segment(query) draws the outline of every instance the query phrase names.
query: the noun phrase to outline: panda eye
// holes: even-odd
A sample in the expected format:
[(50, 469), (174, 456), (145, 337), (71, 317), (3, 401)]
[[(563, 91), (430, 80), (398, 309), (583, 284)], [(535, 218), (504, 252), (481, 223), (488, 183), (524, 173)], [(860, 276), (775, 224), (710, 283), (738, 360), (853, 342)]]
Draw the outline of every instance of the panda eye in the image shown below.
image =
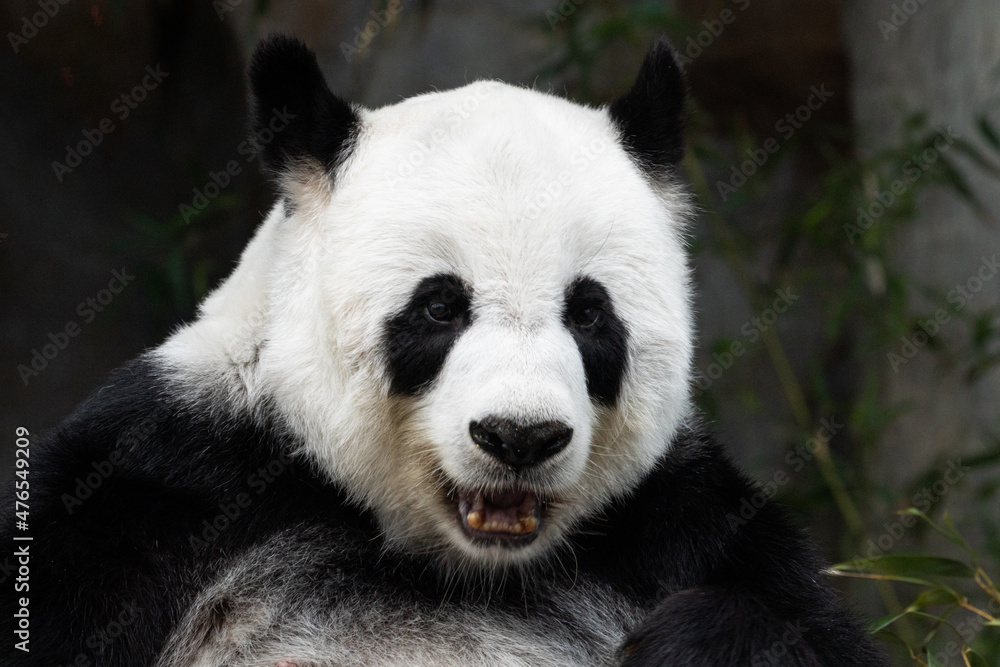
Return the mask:
[(456, 315), (451, 306), (442, 299), (432, 299), (424, 306), (424, 316), (431, 322), (439, 324), (446, 324), (450, 323), (456, 319)]
[(584, 331), (591, 331), (599, 327), (604, 322), (604, 312), (600, 305), (585, 305), (575, 310), (571, 315), (572, 324), (579, 330)]

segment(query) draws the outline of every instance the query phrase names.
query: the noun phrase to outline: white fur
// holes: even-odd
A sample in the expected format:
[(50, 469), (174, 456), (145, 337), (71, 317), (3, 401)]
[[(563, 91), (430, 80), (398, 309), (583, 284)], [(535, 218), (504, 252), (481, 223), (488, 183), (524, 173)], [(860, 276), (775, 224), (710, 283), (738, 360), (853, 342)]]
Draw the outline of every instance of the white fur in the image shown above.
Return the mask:
[[(451, 564), (492, 568), (542, 557), (582, 518), (597, 511), (611, 496), (627, 492), (661, 455), (691, 408), (688, 391), (693, 338), (684, 239), (687, 202), (681, 191), (645, 177), (622, 148), (606, 110), (586, 108), (546, 94), (493, 82), (477, 82), (455, 90), (422, 95), (382, 109), (361, 111), (363, 131), (333, 181), (304, 167), (284, 180), (293, 211), (279, 204), (264, 222), (232, 276), (204, 302), (199, 319), (179, 331), (155, 353), (175, 371), (178, 391), (190, 400), (224, 400), (230, 410), (256, 409), (268, 397), (303, 442), (305, 456), (379, 516), (387, 542), (397, 548), (435, 551)], [(534, 486), (556, 499), (536, 541), (520, 551), (472, 545), (442, 498), (441, 483), (486, 487), (496, 476), (496, 464), (473, 446), (467, 424), (488, 414), (565, 421), (575, 430), (569, 447), (531, 473)], [(472, 286), (474, 323), (458, 340), (430, 391), (415, 399), (391, 397), (381, 345), (385, 320), (403, 307), (419, 280), (435, 273), (455, 273)], [(588, 399), (581, 356), (560, 319), (567, 284), (582, 274), (602, 282), (629, 331), (627, 373), (616, 407), (605, 409)]]
[(161, 659), (159, 667), (273, 667), (283, 661), (299, 667), (476, 667), (609, 667), (617, 662), (616, 651), (626, 635), (625, 623), (636, 623), (640, 616), (634, 609), (631, 614), (620, 613), (615, 605), (625, 606), (623, 600), (596, 587), (586, 587), (563, 596), (562, 602), (586, 616), (574, 629), (549, 627), (532, 620), (497, 611), (447, 608), (420, 615), (384, 600), (354, 599), (330, 615), (300, 615), (278, 618), (265, 614), (240, 620), (245, 623), (229, 628), (219, 641), (199, 648), (192, 660)]
[[(628, 631), (642, 618), (642, 610), (619, 593), (580, 576), (571, 589), (556, 589), (543, 581), (525, 583), (547, 600), (555, 612), (536, 617), (491, 605), (488, 598), (449, 604), (431, 604), (416, 597), (393, 598), (387, 591), (353, 591), (350, 571), (331, 569), (331, 548), (337, 541), (321, 531), (298, 530), (278, 535), (235, 562), (225, 575), (201, 593), (175, 628), (155, 667), (272, 667), (283, 662), (299, 667), (508, 667), (603, 667), (618, 663), (615, 656)], [(225, 609), (224, 621), (218, 616)]]

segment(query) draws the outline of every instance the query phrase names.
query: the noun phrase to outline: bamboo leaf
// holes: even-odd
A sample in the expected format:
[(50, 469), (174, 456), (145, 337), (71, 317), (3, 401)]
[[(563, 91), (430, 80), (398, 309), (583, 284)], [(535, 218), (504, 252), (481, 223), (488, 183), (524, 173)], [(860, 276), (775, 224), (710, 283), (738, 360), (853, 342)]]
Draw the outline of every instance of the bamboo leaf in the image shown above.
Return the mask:
[(886, 581), (896, 581), (915, 584), (930, 587), (936, 586), (934, 582), (923, 579), (896, 575), (880, 574), (876, 574), (861, 572), (854, 572), (837, 570), (835, 566), (826, 571), (829, 575), (844, 576)]
[(927, 523), (930, 527), (974, 557), (976, 555), (970, 549), (962, 537), (958, 533), (947, 514), (943, 516), (942, 523), (946, 524), (943, 528), (918, 509), (911, 507), (900, 512), (901, 515), (911, 515), (919, 517)]
[(989, 664), (982, 655), (971, 649), (967, 649), (963, 654), (965, 660), (969, 667), (990, 667)]
[(867, 627), (869, 634), (875, 634), (880, 632), (908, 614), (909, 609), (902, 612), (889, 614), (869, 623), (868, 628)]
[(942, 517), (942, 522), (953, 537), (953, 541), (964, 549), (968, 553), (974, 556), (974, 552), (965, 541), (958, 532), (949, 514), (945, 512)]
[(970, 566), (960, 561), (942, 557), (913, 555), (886, 555), (854, 560), (833, 566), (833, 570), (845, 573), (855, 573), (885, 575), (894, 577), (917, 578), (938, 576), (974, 578), (975, 572)]
[(914, 602), (910, 605), (909, 609), (921, 610), (930, 607), (946, 604), (960, 603), (964, 598), (956, 591), (943, 586), (935, 586), (935, 587), (922, 592)]

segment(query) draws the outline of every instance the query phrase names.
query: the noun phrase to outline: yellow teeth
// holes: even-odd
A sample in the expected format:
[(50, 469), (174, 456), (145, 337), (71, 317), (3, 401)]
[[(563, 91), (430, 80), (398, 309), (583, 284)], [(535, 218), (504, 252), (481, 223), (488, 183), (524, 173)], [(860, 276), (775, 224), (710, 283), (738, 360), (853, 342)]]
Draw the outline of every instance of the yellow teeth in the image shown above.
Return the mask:
[(466, 517), (466, 522), (470, 528), (484, 532), (504, 532), (516, 534), (525, 534), (533, 532), (538, 526), (538, 521), (536, 517), (530, 515), (519, 518), (517, 523), (511, 524), (501, 521), (486, 521), (483, 512), (477, 511), (470, 511)]

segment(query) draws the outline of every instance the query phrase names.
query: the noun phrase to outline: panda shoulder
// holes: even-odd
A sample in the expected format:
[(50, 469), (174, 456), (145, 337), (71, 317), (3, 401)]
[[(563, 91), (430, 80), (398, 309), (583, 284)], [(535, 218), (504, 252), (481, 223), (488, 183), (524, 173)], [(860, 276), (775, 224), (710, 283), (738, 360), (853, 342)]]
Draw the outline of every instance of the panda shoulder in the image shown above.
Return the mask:
[(239, 414), (222, 397), (209, 401), (204, 394), (196, 401), (185, 400), (184, 390), (174, 386), (171, 370), (153, 355), (146, 354), (113, 371), (105, 382), (50, 434), (40, 442), (37, 469), (58, 482), (63, 490), (75, 487), (68, 482), (80, 478), (84, 484), (77, 496), (122, 479), (139, 479), (148, 484), (164, 483), (173, 487), (214, 489), (245, 477), (246, 471), (275, 457), (286, 435), (267, 414)]

